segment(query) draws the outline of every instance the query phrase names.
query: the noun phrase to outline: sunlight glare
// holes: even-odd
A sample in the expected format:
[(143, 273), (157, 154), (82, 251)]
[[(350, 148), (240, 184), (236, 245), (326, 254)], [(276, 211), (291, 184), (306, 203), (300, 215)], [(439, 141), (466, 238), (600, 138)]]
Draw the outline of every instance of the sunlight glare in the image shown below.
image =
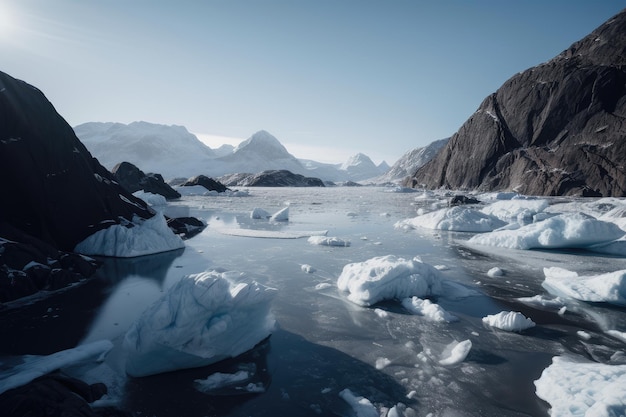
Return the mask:
[(11, 11), (7, 4), (0, 2), (0, 41), (7, 41), (16, 27), (15, 16)]

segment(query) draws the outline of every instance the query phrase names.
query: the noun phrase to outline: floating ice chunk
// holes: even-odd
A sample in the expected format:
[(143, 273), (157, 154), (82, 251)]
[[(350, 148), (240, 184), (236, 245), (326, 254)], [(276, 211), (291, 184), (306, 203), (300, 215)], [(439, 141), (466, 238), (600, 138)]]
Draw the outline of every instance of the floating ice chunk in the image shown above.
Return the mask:
[(337, 282), (339, 290), (348, 293), (347, 298), (351, 301), (362, 306), (369, 306), (386, 299), (401, 299), (413, 296), (422, 297), (439, 294), (441, 290), (440, 272), (430, 265), (422, 262), (417, 259), (408, 260), (390, 255), (371, 258), (363, 262), (353, 263), (345, 265)]
[(346, 240), (336, 237), (316, 236), (312, 236), (308, 238), (308, 242), (315, 245), (332, 246), (349, 247), (352, 243), (348, 240)]
[(101, 361), (104, 357), (113, 347), (112, 341), (106, 340), (101, 340), (54, 353), (46, 356), (33, 356), (29, 355), (25, 357), (25, 362), (6, 371), (0, 372), (0, 395), (6, 391), (26, 384), (39, 377), (61, 368), (80, 363), (87, 360), (94, 360)]
[(254, 208), (251, 213), (250, 216), (251, 219), (268, 219), (271, 217), (270, 213), (263, 209), (259, 208)]
[(624, 232), (614, 224), (597, 220), (591, 216), (581, 213), (567, 213), (553, 217), (541, 222), (527, 225), (515, 230), (498, 230), (485, 234), (473, 236), (468, 242), (475, 244), (502, 247), (514, 249), (555, 248), (584, 248), (598, 244), (612, 241), (624, 236)]
[(550, 268), (544, 268), (545, 279), (542, 286), (547, 289), (550, 293), (583, 301), (592, 302), (604, 302), (622, 306), (626, 306), (626, 269), (594, 276), (578, 276), (576, 272), (570, 271), (562, 268), (552, 267)]
[(413, 218), (400, 221), (395, 224), (395, 228), (423, 228), (441, 230), (465, 232), (490, 232), (507, 224), (495, 217), (467, 207), (456, 206), (449, 208), (445, 208)]
[(553, 298), (548, 298), (543, 295), (537, 295), (530, 297), (521, 297), (517, 298), (517, 300), (527, 305), (538, 307), (560, 309), (564, 306), (564, 302), (561, 298), (557, 297)]
[(591, 339), (591, 335), (587, 332), (581, 330), (576, 332), (579, 337), (584, 340), (589, 340)]
[(391, 360), (387, 358), (383, 357), (380, 357), (376, 359), (375, 367), (377, 370), (381, 370), (391, 364)]
[(223, 272), (212, 271), (184, 277), (177, 283), (159, 300), (150, 307), (132, 324), (125, 337), (124, 346), (128, 353), (126, 369), (131, 376), (144, 376), (174, 370), (208, 365), (244, 353), (269, 336), (274, 326), (274, 319), (270, 313), (270, 303), (276, 290), (264, 286), (256, 282), (247, 280), (245, 275), (234, 272)]
[(209, 392), (247, 380), (250, 378), (250, 372), (243, 370), (241, 370), (233, 374), (230, 374), (217, 372), (204, 379), (197, 379), (194, 381), (197, 389), (202, 392)]
[(407, 407), (405, 404), (401, 403), (397, 403), (396, 405), (390, 408), (388, 412), (386, 417), (408, 417), (417, 416), (417, 413), (412, 409)]
[(282, 222), (290, 221), (289, 220), (289, 206), (287, 206), (272, 215), (270, 218), (271, 221)]
[(179, 249), (185, 246), (184, 242), (168, 227), (164, 216), (157, 213), (152, 218), (144, 219), (137, 217), (133, 218), (132, 227), (116, 224), (92, 234), (75, 246), (74, 251), (83, 254), (116, 257), (134, 257)]
[(483, 323), (496, 328), (507, 331), (520, 332), (526, 329), (534, 327), (535, 323), (531, 319), (527, 318), (522, 314), (518, 312), (507, 311), (503, 311), (494, 315), (489, 315), (482, 318)]
[(439, 305), (434, 303), (427, 299), (423, 299), (413, 296), (414, 297), (402, 299), (402, 303), (403, 307), (412, 313), (423, 316), (431, 321), (438, 322), (448, 322), (458, 321), (457, 317), (449, 313)]
[(443, 358), (439, 360), (439, 364), (446, 366), (456, 365), (464, 361), (470, 351), (472, 347), (472, 343), (470, 339), (459, 342), (454, 342), (446, 347), (442, 356)]
[(356, 396), (352, 391), (346, 388), (339, 393), (340, 397), (349, 404), (354, 411), (357, 417), (380, 417), (379, 413), (375, 406), (366, 398), (360, 396)]
[(320, 283), (315, 286), (316, 291), (317, 290), (323, 290), (332, 287), (332, 284), (328, 283)]
[(543, 371), (539, 379), (534, 381), (537, 396), (551, 405), (550, 416), (594, 417), (605, 416), (607, 417), (626, 415), (626, 365), (610, 365), (598, 363), (577, 361), (571, 358), (557, 356), (553, 358), (551, 365)]
[(133, 193), (133, 197), (134, 196), (141, 199), (151, 206), (162, 206), (167, 204), (167, 200), (163, 195), (146, 192), (141, 190)]
[(487, 273), (488, 276), (491, 277), (499, 277), (504, 275), (504, 271), (500, 268), (498, 267), (494, 267), (490, 269), (489, 269)]
[(375, 308), (374, 311), (377, 316), (381, 318), (385, 319), (389, 318), (389, 314), (388, 312), (384, 310), (379, 308)]
[(542, 212), (548, 207), (548, 201), (544, 199), (531, 200), (519, 199), (513, 200), (503, 200), (497, 201), (481, 209), (481, 212), (496, 217), (501, 220), (508, 223), (512, 222), (516, 222), (520, 224), (526, 224), (532, 222), (535, 215)]
[(314, 272), (316, 271), (315, 268), (310, 265), (306, 264), (302, 264), (301, 266), (301, 270), (304, 272), (309, 273), (309, 274)]

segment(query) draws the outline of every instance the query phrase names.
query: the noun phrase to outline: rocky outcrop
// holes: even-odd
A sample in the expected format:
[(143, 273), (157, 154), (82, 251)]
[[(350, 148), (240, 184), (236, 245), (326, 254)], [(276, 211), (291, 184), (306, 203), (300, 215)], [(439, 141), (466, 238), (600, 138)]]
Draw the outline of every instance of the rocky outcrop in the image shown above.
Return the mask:
[(407, 152), (399, 158), (389, 170), (383, 175), (377, 178), (375, 182), (379, 183), (396, 182), (403, 180), (408, 176), (411, 176), (415, 171), (435, 157), (436, 155), (448, 141), (450, 139), (448, 138), (435, 141), (426, 146), (413, 149)]
[(39, 90), (23, 81), (17, 80), (4, 73), (0, 73), (0, 183), (5, 200), (12, 204), (0, 204), (0, 218), (14, 227), (63, 251), (72, 251), (76, 244), (95, 232), (125, 219), (130, 220), (135, 216), (150, 218), (155, 214), (143, 201), (133, 196), (115, 181), (112, 174), (99, 164), (77, 138), (72, 129)]
[(209, 191), (216, 191), (221, 193), (226, 191), (229, 189), (225, 185), (220, 182), (213, 179), (204, 175), (200, 175), (191, 178), (180, 185), (183, 186), (194, 186), (199, 185), (205, 187)]
[(488, 191), (495, 190), (512, 190), (525, 194), (546, 195), (626, 196), (626, 62), (626, 11), (622, 11), (590, 34), (550, 61), (517, 74), (504, 83), (496, 92), (486, 98), (475, 113), (469, 118), (433, 160), (417, 170), (404, 184), (415, 187), (440, 188)]
[(161, 195), (167, 199), (176, 199), (182, 196), (168, 184), (164, 180), (160, 174), (150, 173), (146, 174), (134, 165), (128, 162), (121, 162), (112, 169), (113, 174), (118, 183), (132, 193), (142, 190), (145, 192)]
[(107, 387), (102, 383), (89, 384), (68, 376), (58, 373), (40, 377), (25, 385), (7, 391), (0, 395), (0, 409), (4, 417), (41, 416), (70, 416), (93, 417), (130, 417), (131, 414), (121, 410), (109, 407), (91, 407), (90, 404), (107, 394)]
[(231, 184), (235, 186), (280, 187), (324, 187), (323, 181), (318, 178), (308, 177), (299, 174), (295, 174), (287, 170), (269, 170), (254, 174), (242, 174), (232, 175), (227, 179), (231, 182), (236, 181), (236, 184)]

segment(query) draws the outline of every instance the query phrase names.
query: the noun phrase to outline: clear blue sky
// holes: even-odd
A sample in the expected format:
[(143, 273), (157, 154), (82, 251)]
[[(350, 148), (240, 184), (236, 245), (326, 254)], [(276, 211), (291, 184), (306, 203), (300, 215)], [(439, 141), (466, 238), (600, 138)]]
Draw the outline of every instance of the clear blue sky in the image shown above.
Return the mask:
[(90, 121), (132, 122), (137, 120), (186, 126), (192, 133), (244, 139), (262, 128), (273, 134), (297, 157), (342, 163), (355, 152), (365, 152), (377, 163), (384, 159), (391, 164), (405, 152), (453, 134), (477, 108), (481, 101), (515, 73), (550, 59), (625, 7), (626, 2), (614, 0), (427, 0), (307, 0), (192, 0), (0, 0), (0, 70), (39, 87), (71, 126)]

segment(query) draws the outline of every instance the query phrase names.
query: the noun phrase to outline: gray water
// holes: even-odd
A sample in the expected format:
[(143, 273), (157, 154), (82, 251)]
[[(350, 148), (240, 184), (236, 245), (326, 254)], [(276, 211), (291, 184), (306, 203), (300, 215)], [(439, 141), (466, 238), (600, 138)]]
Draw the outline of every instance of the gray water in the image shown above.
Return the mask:
[[(142, 416), (200, 416), (355, 415), (337, 393), (346, 388), (369, 399), (382, 412), (400, 402), (420, 416), (547, 416), (549, 406), (536, 397), (533, 383), (556, 355), (571, 353), (604, 363), (625, 346), (602, 332), (607, 327), (626, 332), (624, 309), (578, 303), (561, 315), (555, 310), (534, 308), (521, 303), (515, 298), (542, 294), (543, 266), (559, 266), (583, 272), (599, 273), (626, 268), (626, 261), (582, 252), (478, 251), (463, 244), (472, 234), (435, 231), (404, 231), (393, 228), (396, 221), (415, 216), (419, 207), (430, 209), (446, 202), (444, 197), (432, 200), (416, 199), (416, 193), (390, 193), (381, 188), (253, 188), (247, 197), (186, 197), (163, 208), (167, 214), (196, 216), (209, 224), (203, 232), (187, 241), (185, 250), (128, 260), (105, 260), (99, 279), (74, 290), (83, 292), (96, 303), (81, 307), (67, 291), (13, 312), (12, 323), (28, 322), (30, 327), (10, 327), (4, 314), (0, 336), (11, 332), (16, 341), (0, 343), (5, 354), (48, 353), (35, 341), (48, 338), (54, 348), (107, 338), (117, 344), (105, 363), (113, 374), (102, 378), (116, 381), (110, 393), (120, 406)], [(250, 353), (212, 366), (142, 378), (124, 378), (121, 341), (129, 324), (182, 276), (216, 268), (246, 272), (260, 282), (279, 290), (271, 308), (278, 324), (276, 331)], [(427, 264), (443, 266), (442, 275), (450, 283), (444, 296), (434, 300), (461, 320), (451, 324), (434, 323), (409, 313), (392, 300), (367, 309), (348, 302), (338, 291), (335, 283), (344, 265), (383, 255), (394, 255), (408, 259), (418, 256)], [(242, 368), (255, 368), (255, 382), (266, 388), (264, 393), (245, 394), (233, 387), (209, 395), (195, 390), (193, 381), (218, 372), (233, 373)], [(232, 236), (219, 233), (223, 227), (279, 231), (328, 231), (328, 235), (352, 241), (349, 247), (312, 246), (306, 239), (278, 239)], [(486, 328), (481, 317), (504, 310), (519, 311), (537, 323), (536, 327), (517, 334)], [(455, 366), (441, 366), (438, 362), (447, 345), (470, 338), (473, 347), (464, 362)], [(249, 219), (251, 210), (257, 206), (273, 213), (288, 204), (290, 208), (290, 222), (278, 224)], [(485, 273), (495, 265), (505, 270), (505, 276), (491, 278)], [(575, 332), (583, 329), (593, 337), (585, 342)], [(300, 265), (310, 264), (316, 272), (306, 274)], [(376, 308), (387, 311), (387, 318), (376, 313)], [(79, 314), (83, 319), (80, 325), (74, 324)]]

